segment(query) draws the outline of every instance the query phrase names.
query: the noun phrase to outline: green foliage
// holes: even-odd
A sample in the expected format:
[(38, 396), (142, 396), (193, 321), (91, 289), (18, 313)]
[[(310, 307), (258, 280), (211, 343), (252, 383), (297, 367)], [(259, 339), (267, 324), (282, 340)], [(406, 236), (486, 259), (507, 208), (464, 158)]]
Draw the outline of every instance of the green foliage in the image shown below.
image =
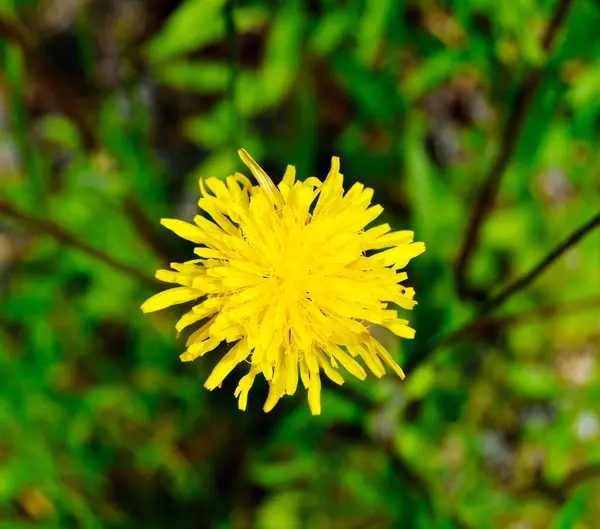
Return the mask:
[[(482, 230), (469, 278), (494, 294), (535, 265), (599, 209), (600, 5), (592, 0), (578, 0), (560, 29), (556, 47), (547, 54), (540, 40), (556, 11), (556, 0), (344, 1), (185, 0), (180, 2), (55, 2), (0, 0), (0, 289), (0, 529), (51, 528), (386, 529), (595, 529), (600, 515), (599, 331), (600, 229), (588, 235), (478, 327), (424, 356), (433, 342), (482, 312), (479, 305), (456, 295), (454, 267), (478, 190), (502, 148), (502, 135), (523, 80), (533, 68), (543, 68), (541, 82)], [(287, 164), (296, 165), (299, 177), (325, 176), (331, 156), (340, 156), (346, 187), (359, 181), (374, 189), (374, 201), (385, 206), (384, 222), (413, 231), (429, 248), (408, 270), (420, 304), (406, 316), (418, 333), (414, 343), (378, 336), (402, 364), (414, 362), (402, 384), (392, 376), (323, 389), (322, 416), (311, 417), (303, 391), (285, 399), (267, 416), (262, 411), (267, 384), (257, 382), (245, 413), (238, 412), (233, 394), (242, 370), (235, 370), (219, 389), (209, 393), (201, 386), (224, 348), (188, 365), (178, 361), (186, 338), (176, 339), (177, 310), (143, 317), (138, 306), (157, 289), (145, 280), (166, 263), (191, 258), (191, 247), (164, 234), (159, 218), (194, 217), (199, 175), (223, 177), (243, 169), (235, 150), (244, 146), (278, 182)], [(86, 119), (94, 144), (86, 145)], [(9, 29), (27, 32), (21, 42)]]

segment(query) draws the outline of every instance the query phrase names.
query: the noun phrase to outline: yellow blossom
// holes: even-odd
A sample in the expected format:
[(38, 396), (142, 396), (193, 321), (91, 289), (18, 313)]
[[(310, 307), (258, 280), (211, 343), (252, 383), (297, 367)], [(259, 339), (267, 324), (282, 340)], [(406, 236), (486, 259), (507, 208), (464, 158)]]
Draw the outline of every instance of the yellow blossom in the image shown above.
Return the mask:
[(362, 381), (367, 373), (357, 359), (361, 359), (375, 376), (383, 377), (386, 363), (402, 379), (405, 375), (390, 354), (369, 332), (369, 323), (381, 325), (402, 338), (414, 338), (415, 332), (393, 307), (413, 309), (414, 290), (401, 285), (408, 275), (400, 271), (414, 257), (424, 252), (425, 243), (413, 242), (413, 231), (394, 231), (386, 224), (364, 229), (384, 211), (380, 205), (370, 206), (373, 191), (356, 182), (345, 195), (337, 156), (332, 158), (331, 170), (323, 182), (313, 176), (302, 182), (295, 180), (295, 168), (289, 165), (278, 187), (244, 149), (238, 153), (260, 185), (253, 185), (248, 178), (237, 173), (223, 181), (216, 178), (200, 179), (201, 198), (197, 205), (214, 220), (197, 215), (193, 224), (173, 219), (162, 219), (161, 223), (179, 236), (197, 245), (194, 252), (199, 258), (183, 263), (171, 263), (171, 270), (157, 270), (158, 280), (180, 285), (155, 295), (142, 305), (143, 312), (152, 312), (177, 304), (194, 301), (196, 305), (175, 324), (178, 332), (191, 325), (202, 322), (187, 340), (183, 361), (191, 361), (213, 350), (222, 342), (235, 343), (220, 360), (206, 381), (205, 387), (210, 390), (220, 386), (227, 375), (240, 363), (247, 360), (250, 370), (241, 379), (235, 393), (242, 411), (246, 408), (249, 391), (256, 376), (262, 373), (270, 387), (264, 408), (265, 412), (270, 411), (282, 396), (295, 394), (299, 378), (308, 392), (308, 401), (312, 414), (320, 414), (321, 372), (338, 385), (344, 382), (340, 367)]

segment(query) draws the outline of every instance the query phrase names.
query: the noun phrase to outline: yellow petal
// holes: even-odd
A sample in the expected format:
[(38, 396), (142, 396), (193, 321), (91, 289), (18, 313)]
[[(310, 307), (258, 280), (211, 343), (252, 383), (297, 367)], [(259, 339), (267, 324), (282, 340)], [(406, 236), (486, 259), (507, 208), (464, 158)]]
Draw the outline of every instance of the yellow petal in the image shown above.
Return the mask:
[(375, 205), (370, 207), (362, 213), (356, 216), (354, 220), (355, 224), (358, 228), (363, 228), (372, 222), (383, 213), (383, 207), (379, 205)]
[(280, 399), (281, 395), (277, 393), (276, 388), (275, 390), (274, 384), (271, 384), (268, 395), (263, 408), (264, 412), (267, 413), (271, 411)]
[(300, 377), (302, 382), (305, 389), (308, 389), (310, 382), (309, 372), (305, 358), (302, 356), (299, 363), (300, 367)]
[(320, 195), (313, 214), (314, 218), (322, 217), (334, 210), (336, 205), (340, 203), (343, 193), (343, 176), (339, 172), (340, 162), (338, 157), (332, 157), (331, 168), (323, 184), (320, 189)]
[(388, 266), (392, 265), (396, 268), (404, 268), (411, 259), (421, 254), (425, 251), (425, 244), (421, 242), (416, 242), (418, 243), (405, 244), (398, 246), (371, 256), (370, 259), (377, 260), (381, 262), (383, 266)]
[(385, 369), (376, 353), (363, 344), (358, 345), (352, 345), (348, 346), (349, 351), (355, 356), (360, 356), (365, 362), (370, 371), (379, 378), (383, 377), (386, 373)]
[(248, 374), (243, 377), (239, 382), (234, 394), (237, 399), (238, 397), (238, 405), (239, 409), (243, 411), (246, 409), (247, 405), (248, 394), (253, 384), (255, 378), (258, 373), (259, 369), (257, 366), (252, 366)]
[(214, 194), (217, 198), (225, 200), (230, 200), (230, 195), (229, 191), (227, 187), (223, 181), (217, 178), (213, 177), (205, 178), (205, 181), (209, 188)]
[(202, 293), (185, 287), (177, 287), (158, 293), (150, 298), (141, 306), (141, 310), (145, 313), (158, 311), (173, 305), (184, 303), (198, 298), (202, 296)]
[(180, 237), (195, 243), (202, 243), (204, 240), (203, 232), (197, 226), (177, 219), (172, 219), (162, 218), (160, 223)]
[(380, 249), (394, 247), (403, 244), (407, 244), (412, 242), (414, 238), (414, 231), (405, 230), (386, 234), (376, 239), (373, 243), (369, 244), (369, 249)]
[(196, 215), (193, 220), (196, 225), (200, 228), (202, 232), (210, 235), (214, 237), (219, 237), (225, 234), (223, 231), (218, 225), (205, 218), (200, 215)]
[(407, 320), (395, 320), (391, 321), (387, 321), (383, 322), (383, 326), (385, 327), (398, 336), (409, 339), (413, 339), (415, 336), (415, 330), (409, 327)]
[(286, 395), (293, 395), (296, 391), (298, 383), (298, 352), (297, 347), (293, 346), (285, 353), (286, 371)]
[(176, 329), (179, 333), (184, 329), (190, 325), (199, 321), (207, 317), (201, 313), (197, 313), (192, 310), (188, 312), (181, 317), (176, 324)]
[(296, 174), (296, 169), (293, 165), (288, 165), (286, 168), (282, 181), (285, 184), (290, 188), (294, 186)]
[(251, 171), (262, 188), (267, 192), (274, 202), (276, 206), (280, 208), (283, 207), (283, 199), (279, 190), (270, 178), (253, 158), (243, 149), (239, 149), (238, 153), (241, 159), (244, 163)]
[(260, 363), (260, 365), (261, 369), (264, 376), (267, 381), (271, 381), (273, 377), (273, 365), (270, 363), (264, 361)]
[(376, 340), (372, 338), (369, 344), (377, 355), (381, 357), (396, 373), (401, 379), (405, 379), (405, 375), (403, 371), (394, 360), (390, 353)]
[(205, 198), (198, 200), (198, 206), (209, 214), (213, 219), (223, 230), (231, 235), (238, 235), (238, 230), (232, 222), (221, 212), (217, 206), (218, 202), (216, 199)]
[(425, 243), (421, 242), (415, 242), (417, 243), (412, 243), (404, 247), (404, 250), (401, 258), (397, 259), (395, 266), (398, 268), (404, 268), (408, 263), (411, 259), (425, 252), (426, 248)]
[(393, 296), (391, 300), (399, 306), (408, 310), (412, 310), (417, 303), (413, 298), (415, 293), (414, 288), (405, 288), (403, 294)]
[(314, 188), (318, 188), (322, 186), (322, 181), (315, 177), (309, 177), (304, 180), (303, 184), (308, 185)]
[(286, 378), (287, 372), (285, 362), (285, 352), (281, 349), (280, 349), (275, 365), (275, 371), (273, 379), (273, 385), (276, 391), (277, 395), (282, 396), (285, 394), (286, 382)]
[(224, 255), (219, 251), (214, 249), (202, 247), (194, 247), (194, 253), (200, 257), (204, 259), (210, 259), (221, 260), (225, 259)]
[(355, 360), (339, 347), (334, 344), (330, 344), (327, 349), (327, 353), (336, 358), (346, 370), (356, 377), (363, 381), (366, 377), (366, 373), (364, 369)]
[(171, 283), (178, 283), (181, 277), (187, 277), (182, 274), (176, 271), (170, 270), (164, 270), (158, 269), (155, 274), (155, 278), (161, 281)]
[(190, 347), (193, 344), (197, 342), (202, 341), (209, 337), (209, 332), (210, 328), (215, 321), (215, 317), (210, 319), (199, 328), (190, 335), (186, 342), (186, 347)]
[(192, 361), (199, 357), (200, 357), (216, 348), (220, 341), (220, 340), (212, 338), (202, 341), (198, 341), (193, 344), (182, 354), (180, 356), (181, 361), (186, 362)]
[(344, 382), (344, 380), (340, 373), (333, 368), (328, 358), (321, 352), (318, 357), (320, 365), (328, 378), (338, 385), (342, 385)]
[(317, 357), (314, 351), (313, 350), (309, 351), (311, 352), (305, 353), (304, 358), (309, 372), (318, 371), (319, 367)]
[(239, 323), (228, 318), (225, 313), (220, 313), (215, 319), (214, 323), (210, 328), (209, 335), (222, 341), (230, 342), (234, 341), (244, 334), (243, 328)]
[(233, 176), (235, 179), (237, 181), (242, 185), (245, 190), (252, 188), (252, 182), (244, 175), (238, 172), (235, 172)]
[(212, 390), (221, 385), (223, 381), (239, 363), (246, 359), (249, 354), (246, 340), (241, 340), (219, 361), (207, 379), (204, 385), (208, 390)]
[(362, 235), (362, 237), (367, 243), (367, 248), (372, 249), (374, 242), (380, 238), (385, 234), (391, 230), (390, 224), (382, 224), (366, 230)]
[(310, 373), (310, 385), (308, 391), (308, 399), (309, 405), (312, 415), (321, 415), (321, 383), (319, 373), (318, 371), (314, 371)]

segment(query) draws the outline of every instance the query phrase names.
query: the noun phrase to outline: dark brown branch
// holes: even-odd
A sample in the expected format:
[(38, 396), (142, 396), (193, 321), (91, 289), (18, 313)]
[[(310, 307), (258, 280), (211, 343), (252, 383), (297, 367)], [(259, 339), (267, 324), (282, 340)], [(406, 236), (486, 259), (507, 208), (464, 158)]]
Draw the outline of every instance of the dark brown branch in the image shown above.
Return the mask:
[(514, 295), (528, 286), (552, 264), (570, 248), (600, 225), (600, 213), (579, 228), (545, 257), (538, 265), (508, 286), (478, 310), (478, 315), (470, 321), (430, 344), (425, 346), (424, 352), (417, 356), (413, 356), (411, 361), (407, 362), (406, 369), (410, 371), (427, 361), (439, 348), (457, 342), (470, 334), (484, 323), (488, 315), (499, 308)]
[(97, 144), (96, 135), (85, 110), (81, 107), (75, 94), (59, 79), (38, 54), (35, 46), (25, 31), (17, 22), (0, 15), (0, 36), (14, 43), (21, 51), (32, 76), (36, 78), (64, 115), (71, 120), (78, 130), (84, 148), (89, 151), (93, 150)]
[(540, 306), (529, 310), (513, 314), (497, 317), (486, 317), (475, 321), (465, 332), (462, 336), (455, 337), (454, 342), (457, 338), (470, 337), (475, 337), (483, 334), (490, 329), (494, 330), (501, 329), (511, 325), (520, 324), (568, 315), (574, 314), (596, 308), (600, 308), (600, 296), (580, 300), (562, 303), (558, 303)]
[(600, 478), (600, 463), (595, 463), (588, 466), (577, 469), (568, 474), (559, 484), (555, 485), (548, 484), (541, 476), (537, 476), (533, 483), (517, 492), (521, 494), (533, 493), (541, 495), (560, 505), (564, 503), (568, 500), (570, 495), (576, 487), (588, 481)]
[(565, 495), (571, 492), (575, 488), (584, 482), (594, 479), (600, 478), (600, 463), (596, 463), (585, 467), (580, 468), (570, 473), (562, 482), (558, 488), (565, 493)]
[(507, 287), (489, 301), (485, 303), (480, 312), (484, 314), (488, 314), (496, 309), (503, 304), (515, 294), (528, 286), (536, 279), (561, 256), (582, 239), (600, 225), (600, 213), (578, 229), (552, 251), (536, 266), (530, 271), (522, 276)]
[(586, 300), (565, 304), (559, 304), (526, 311), (521, 313), (495, 318), (491, 318), (485, 315), (473, 319), (456, 329), (445, 334), (438, 339), (434, 339), (426, 345), (421, 353), (412, 357), (403, 367), (407, 373), (416, 369), (429, 360), (440, 349), (481, 333), (484, 329), (497, 328), (514, 323), (519, 323), (546, 317), (557, 317), (563, 315), (587, 310), (600, 306), (600, 298), (596, 297)]
[(50, 220), (36, 217), (19, 209), (5, 199), (0, 199), (0, 214), (20, 221), (27, 226), (39, 232), (50, 236), (65, 245), (74, 248), (123, 273), (140, 282), (156, 286), (157, 282), (150, 277), (145, 275), (134, 268), (117, 260), (103, 252), (90, 246), (71, 233)]
[[(485, 293), (469, 284), (468, 279), (470, 264), (478, 246), (482, 228), (488, 214), (492, 211), (502, 178), (513, 156), (533, 101), (542, 81), (545, 68), (540, 66), (532, 69), (525, 77), (518, 89), (509, 119), (506, 123), (501, 139), (499, 152), (490, 170), (481, 187), (472, 209), (464, 239), (459, 254), (455, 270), (455, 277), (457, 292), (461, 299), (483, 299)], [(544, 51), (549, 52), (554, 45), (557, 36), (566, 19), (574, 0), (559, 0), (556, 10), (544, 36), (541, 44)]]

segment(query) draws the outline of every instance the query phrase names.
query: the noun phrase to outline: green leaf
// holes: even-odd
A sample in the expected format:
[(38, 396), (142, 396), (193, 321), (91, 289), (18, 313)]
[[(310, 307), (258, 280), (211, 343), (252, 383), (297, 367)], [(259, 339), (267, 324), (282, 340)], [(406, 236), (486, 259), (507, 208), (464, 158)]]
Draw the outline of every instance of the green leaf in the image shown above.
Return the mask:
[(404, 389), (405, 395), (408, 400), (412, 400), (426, 397), (429, 391), (435, 385), (435, 372), (432, 365), (426, 365), (422, 368), (417, 370), (409, 377), (404, 385)]
[[(226, 33), (224, 13), (225, 0), (188, 0), (183, 3), (171, 14), (164, 27), (147, 45), (146, 52), (150, 62), (155, 63), (201, 48), (224, 37)], [(237, 32), (243, 32), (258, 27), (264, 23), (265, 19), (264, 10), (250, 7), (237, 9), (234, 14), (234, 20)]]
[(567, 502), (560, 510), (549, 527), (549, 529), (573, 529), (585, 507), (587, 496), (587, 491), (583, 490), (579, 490), (571, 496), (571, 497)]
[(412, 101), (424, 95), (427, 91), (431, 90), (446, 80), (460, 67), (461, 56), (452, 50), (447, 50), (434, 55), (422, 63), (418, 69), (414, 72), (404, 81), (400, 84), (400, 91), (405, 98)]
[(404, 158), (404, 173), (406, 177), (406, 189), (413, 208), (413, 223), (419, 237), (427, 241), (434, 239), (434, 232), (440, 228), (435, 225), (435, 218), (430, 212), (438, 210), (438, 203), (435, 186), (434, 169), (424, 149), (422, 141), (426, 131), (424, 120), (414, 112), (407, 114), (405, 129), (399, 155)]
[(214, 62), (194, 62), (183, 60), (167, 64), (156, 69), (156, 78), (168, 85), (178, 89), (198, 91), (204, 93), (212, 93), (224, 91), (227, 85), (230, 73), (230, 70), (227, 64)]
[(401, 106), (401, 102), (399, 98), (395, 87), (390, 77), (375, 74), (362, 66), (355, 58), (348, 54), (338, 53), (330, 59), (334, 69), (342, 80), (347, 90), (355, 100), (366, 117), (376, 119), (380, 121), (389, 121)]
[(38, 124), (40, 135), (45, 139), (54, 142), (59, 145), (76, 151), (80, 146), (80, 139), (77, 130), (70, 121), (60, 116), (53, 115), (49, 115), (41, 118)]
[(290, 92), (299, 73), (302, 49), (302, 43), (304, 28), (304, 17), (298, 0), (290, 0), (279, 9), (272, 24), (267, 40), (265, 55), (262, 69), (258, 73), (252, 72), (243, 72), (237, 80), (236, 93), (236, 100), (240, 113), (244, 116), (251, 116), (269, 108), (277, 106)]
[(361, 18), (357, 33), (357, 48), (356, 55), (359, 62), (364, 65), (371, 66), (375, 59), (384, 34), (390, 21), (390, 14), (394, 3), (390, 0), (377, 0), (379, 1), (366, 2), (364, 11)]
[(356, 16), (349, 9), (341, 9), (335, 11), (329, 12), (320, 18), (317, 25), (313, 31), (309, 43), (309, 48), (322, 55), (327, 56), (340, 46), (344, 38), (354, 30)]
[(219, 105), (211, 112), (205, 115), (192, 117), (185, 122), (183, 128), (183, 132), (186, 137), (199, 145), (213, 149), (221, 147), (227, 144), (231, 136), (230, 132), (232, 125), (232, 112), (230, 107), (226, 105)]
[(575, 83), (567, 95), (567, 99), (574, 108), (579, 109), (584, 109), (593, 102), (596, 106), (596, 100), (600, 94), (600, 63), (596, 63), (577, 78)]
[(517, 364), (513, 366), (508, 372), (508, 379), (513, 391), (520, 395), (533, 398), (541, 398), (554, 396), (558, 390), (556, 378), (551, 372), (542, 366)]
[(299, 529), (303, 526), (302, 523), (300, 513), (302, 506), (303, 496), (301, 492), (290, 490), (279, 491), (268, 498), (260, 507), (256, 515), (256, 525), (257, 529)]
[(225, 30), (222, 10), (226, 0), (186, 0), (170, 16), (161, 32), (148, 43), (147, 49), (148, 57), (153, 63), (200, 47), (216, 40), (224, 34)]
[(293, 482), (297, 480), (309, 477), (317, 470), (318, 463), (312, 456), (310, 452), (300, 454), (290, 461), (278, 463), (254, 463), (251, 470), (252, 480), (256, 483), (263, 487), (280, 487)]

